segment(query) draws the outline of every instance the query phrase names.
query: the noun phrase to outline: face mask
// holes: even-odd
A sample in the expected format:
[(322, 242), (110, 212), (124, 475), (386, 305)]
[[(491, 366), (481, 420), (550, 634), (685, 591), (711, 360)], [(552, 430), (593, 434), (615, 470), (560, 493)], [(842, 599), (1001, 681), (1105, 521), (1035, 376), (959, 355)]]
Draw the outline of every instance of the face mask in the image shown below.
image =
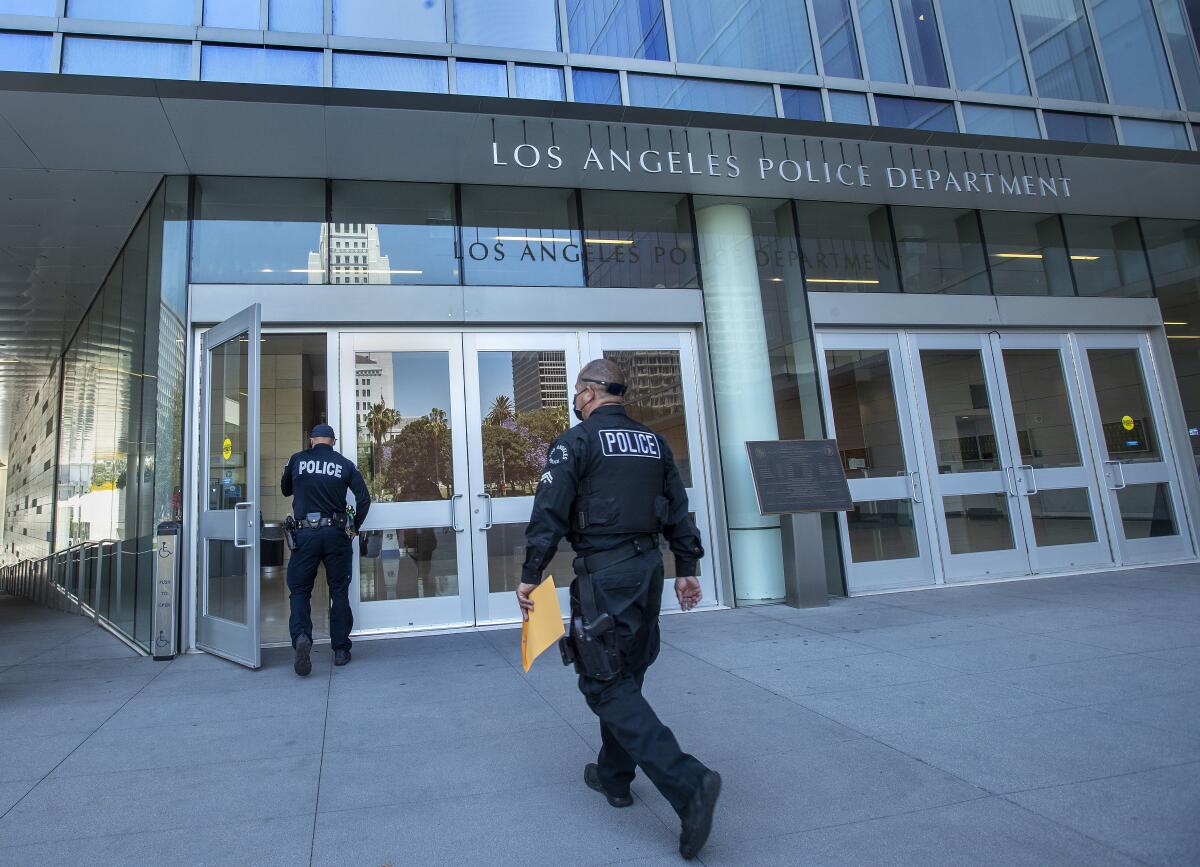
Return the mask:
[[(577, 404), (577, 399), (579, 395), (578, 393), (573, 399), (572, 404), (573, 413), (580, 422), (585, 420), (583, 415)], [(580, 392), (580, 394), (586, 394), (586, 390), (585, 392)]]

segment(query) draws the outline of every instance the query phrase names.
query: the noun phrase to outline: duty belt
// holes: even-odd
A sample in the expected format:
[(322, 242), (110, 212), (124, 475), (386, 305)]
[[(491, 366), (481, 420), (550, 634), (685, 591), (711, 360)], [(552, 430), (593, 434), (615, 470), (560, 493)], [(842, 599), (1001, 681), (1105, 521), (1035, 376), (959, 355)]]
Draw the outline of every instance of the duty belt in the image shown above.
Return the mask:
[(297, 520), (297, 526), (301, 528), (307, 528), (316, 529), (328, 527), (335, 527), (342, 528), (346, 525), (344, 519), (338, 520), (337, 518), (323, 517), (316, 520), (311, 520), (307, 518)]
[(602, 570), (609, 568), (641, 554), (658, 548), (659, 544), (658, 534), (647, 534), (635, 538), (613, 549), (575, 558), (573, 565), (576, 575), (590, 575)]

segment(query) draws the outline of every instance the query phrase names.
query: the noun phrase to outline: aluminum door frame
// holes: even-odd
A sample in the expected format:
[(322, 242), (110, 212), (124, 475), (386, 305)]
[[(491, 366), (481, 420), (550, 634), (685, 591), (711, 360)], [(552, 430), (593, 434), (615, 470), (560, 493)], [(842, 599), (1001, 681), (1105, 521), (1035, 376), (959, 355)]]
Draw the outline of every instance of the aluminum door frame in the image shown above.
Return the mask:
[[(261, 307), (256, 303), (204, 332), (200, 339), (201, 376), (199, 394), (199, 475), (196, 486), (199, 497), (197, 547), (196, 647), (253, 669), (261, 667), (259, 607), (260, 595), (260, 532), (259, 528), (260, 456)], [(247, 407), (245, 425), (246, 492), (233, 510), (209, 509), (207, 496), (211, 449), (211, 437), (212, 351), (236, 339), (247, 340)], [(209, 540), (228, 541), (245, 552), (246, 589), (245, 623), (241, 624), (208, 614), (208, 544)], [(238, 545), (241, 529), (249, 544)]]

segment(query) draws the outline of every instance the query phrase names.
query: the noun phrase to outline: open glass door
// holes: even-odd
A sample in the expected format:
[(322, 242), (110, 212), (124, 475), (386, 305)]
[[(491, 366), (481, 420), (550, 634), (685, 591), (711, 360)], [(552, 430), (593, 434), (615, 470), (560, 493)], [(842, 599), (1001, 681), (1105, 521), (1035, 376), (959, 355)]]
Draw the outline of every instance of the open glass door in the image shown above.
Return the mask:
[(200, 510), (198, 557), (199, 593), (197, 647), (255, 669), (260, 666), (259, 623), (259, 574), (260, 552), (258, 521), (260, 435), (259, 411), (261, 311), (257, 303), (206, 332), (202, 337), (201, 445), (204, 485)]

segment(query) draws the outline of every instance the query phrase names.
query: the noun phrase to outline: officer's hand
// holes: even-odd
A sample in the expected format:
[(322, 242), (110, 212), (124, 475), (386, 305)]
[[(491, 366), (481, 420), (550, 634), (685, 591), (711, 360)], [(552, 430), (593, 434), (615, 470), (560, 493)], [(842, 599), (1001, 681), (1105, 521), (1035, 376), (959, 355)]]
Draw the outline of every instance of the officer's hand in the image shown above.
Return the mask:
[(520, 583), (516, 591), (518, 602), (522, 612), (522, 619), (527, 621), (529, 613), (533, 611), (534, 605), (533, 601), (529, 598), (531, 593), (538, 585), (526, 583)]
[(687, 611), (695, 607), (702, 599), (702, 592), (698, 579), (694, 576), (676, 578), (675, 585), (675, 590), (681, 609)]

